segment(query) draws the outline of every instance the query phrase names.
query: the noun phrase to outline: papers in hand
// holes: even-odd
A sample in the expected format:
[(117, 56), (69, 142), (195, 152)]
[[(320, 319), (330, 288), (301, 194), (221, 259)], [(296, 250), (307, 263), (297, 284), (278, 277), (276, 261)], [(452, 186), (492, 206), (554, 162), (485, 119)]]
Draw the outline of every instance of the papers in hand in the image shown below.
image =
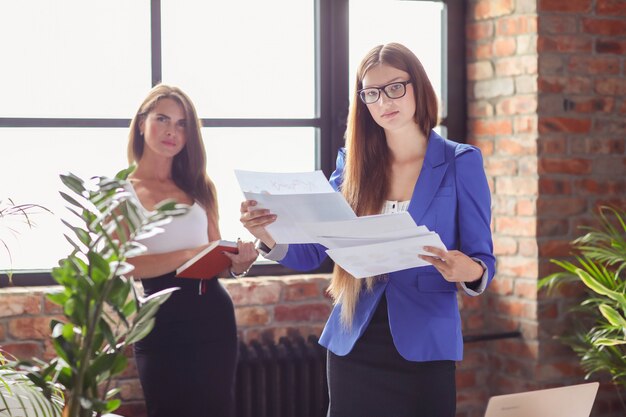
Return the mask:
[(224, 240), (218, 240), (213, 242), (203, 250), (186, 262), (176, 270), (176, 277), (183, 278), (207, 279), (215, 277), (231, 265), (231, 261), (223, 252), (237, 253), (238, 251), (236, 242)]
[(302, 173), (267, 173), (235, 170), (235, 174), (246, 199), (258, 201), (258, 208), (265, 208), (277, 215), (277, 220), (266, 228), (278, 244), (318, 243), (328, 248), (327, 253), (335, 262), (356, 278), (363, 278), (405, 269), (430, 265), (419, 258), (417, 254), (425, 254), (423, 246), (433, 246), (446, 250), (439, 236), (424, 226), (417, 226), (408, 212), (357, 217), (341, 193), (334, 191), (321, 171)]
[(235, 174), (246, 199), (257, 201), (257, 207), (269, 209), (273, 213), (277, 215), (277, 220), (266, 228), (277, 243), (285, 244), (302, 243), (312, 243), (311, 236), (301, 228), (301, 223), (347, 220), (356, 218), (355, 214), (345, 199), (343, 195), (334, 191), (321, 171), (298, 173), (271, 173), (235, 170)]

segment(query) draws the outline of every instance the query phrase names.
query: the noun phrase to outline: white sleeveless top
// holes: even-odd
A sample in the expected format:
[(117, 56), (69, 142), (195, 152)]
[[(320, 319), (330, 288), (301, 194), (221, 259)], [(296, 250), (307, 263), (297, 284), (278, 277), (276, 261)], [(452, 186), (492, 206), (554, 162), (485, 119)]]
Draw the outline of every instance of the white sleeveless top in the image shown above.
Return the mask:
[(381, 214), (387, 214), (407, 211), (409, 206), (410, 200), (402, 201), (396, 201), (386, 200), (383, 207)]
[[(169, 223), (159, 226), (163, 232), (136, 241), (146, 246), (147, 250), (144, 254), (156, 254), (197, 247), (208, 243), (208, 222), (206, 212), (196, 201), (190, 208), (188, 212), (183, 215), (172, 217)], [(140, 201), (132, 185), (126, 189), (133, 194)], [(145, 207), (141, 206), (144, 211), (149, 212)]]

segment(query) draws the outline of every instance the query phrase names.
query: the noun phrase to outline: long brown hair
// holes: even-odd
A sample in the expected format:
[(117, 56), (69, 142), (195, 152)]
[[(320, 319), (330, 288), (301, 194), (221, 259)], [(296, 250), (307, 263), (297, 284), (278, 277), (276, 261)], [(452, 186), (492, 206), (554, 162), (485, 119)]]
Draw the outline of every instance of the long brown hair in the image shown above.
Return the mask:
[(128, 160), (130, 164), (139, 161), (143, 155), (145, 142), (140, 132), (140, 124), (155, 107), (160, 100), (167, 98), (175, 100), (183, 109), (186, 121), (186, 143), (184, 147), (174, 158), (172, 165), (172, 179), (177, 186), (200, 204), (217, 219), (218, 210), (215, 186), (206, 173), (206, 155), (201, 133), (201, 123), (197, 115), (195, 107), (189, 97), (177, 87), (162, 84), (158, 84), (153, 88), (140, 106), (137, 112), (131, 121), (128, 145)]
[[(375, 122), (365, 104), (359, 99), (357, 91), (363, 87), (363, 79), (369, 70), (378, 65), (385, 64), (408, 73), (416, 103), (415, 121), (426, 138), (437, 123), (438, 111), (437, 97), (430, 81), (419, 59), (406, 47), (396, 42), (377, 46), (368, 52), (359, 65), (356, 76), (356, 81), (347, 122), (346, 139), (346, 158), (341, 191), (358, 216), (376, 214), (380, 213), (389, 190), (390, 160), (384, 129)], [(341, 321), (347, 328), (351, 326), (359, 294), (363, 289), (363, 282), (353, 277), (339, 266), (335, 266), (329, 292), (335, 303), (341, 303)], [(367, 289), (371, 290), (376, 278), (372, 277), (365, 279)]]

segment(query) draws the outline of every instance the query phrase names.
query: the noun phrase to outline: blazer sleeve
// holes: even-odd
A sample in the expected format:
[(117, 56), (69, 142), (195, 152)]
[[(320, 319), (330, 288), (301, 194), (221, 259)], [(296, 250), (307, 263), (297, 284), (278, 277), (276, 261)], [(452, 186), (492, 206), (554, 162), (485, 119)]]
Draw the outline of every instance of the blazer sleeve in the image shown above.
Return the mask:
[[(317, 268), (327, 258), (326, 250), (327, 248), (319, 244), (290, 244), (285, 256), (279, 263), (292, 269), (303, 271), (311, 270)], [(334, 190), (339, 192), (343, 178), (343, 170), (345, 163), (345, 148), (340, 148), (337, 157), (335, 170), (331, 175), (329, 181)]]
[(478, 148), (468, 145), (458, 145), (455, 153), (456, 163), (456, 176), (458, 207), (459, 250), (470, 257), (480, 259), (487, 268), (487, 284), (492, 280), (495, 274), (495, 257), (493, 253), (493, 246), (491, 228), (491, 195), (484, 169), (482, 155)]

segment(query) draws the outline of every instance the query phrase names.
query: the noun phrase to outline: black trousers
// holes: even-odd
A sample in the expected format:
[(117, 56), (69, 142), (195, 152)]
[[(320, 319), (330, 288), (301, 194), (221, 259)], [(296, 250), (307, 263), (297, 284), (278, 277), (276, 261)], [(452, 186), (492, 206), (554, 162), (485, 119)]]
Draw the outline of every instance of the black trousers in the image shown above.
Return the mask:
[(234, 386), (237, 357), (237, 338), (233, 304), (229, 296), (217, 279), (207, 280), (201, 288), (200, 281), (180, 279), (169, 275), (143, 281), (146, 295), (171, 286), (178, 286), (182, 289), (177, 291), (162, 305), (157, 314), (155, 327), (149, 335), (135, 344), (135, 357), (149, 417), (230, 417), (234, 415)]
[(329, 351), (327, 355), (327, 371), (330, 401), (328, 417), (454, 417), (456, 410), (455, 362), (446, 360), (441, 361), (415, 362), (404, 359), (397, 351), (393, 343), (388, 322), (386, 299), (384, 295), (368, 327), (351, 352), (345, 356), (338, 356)]

